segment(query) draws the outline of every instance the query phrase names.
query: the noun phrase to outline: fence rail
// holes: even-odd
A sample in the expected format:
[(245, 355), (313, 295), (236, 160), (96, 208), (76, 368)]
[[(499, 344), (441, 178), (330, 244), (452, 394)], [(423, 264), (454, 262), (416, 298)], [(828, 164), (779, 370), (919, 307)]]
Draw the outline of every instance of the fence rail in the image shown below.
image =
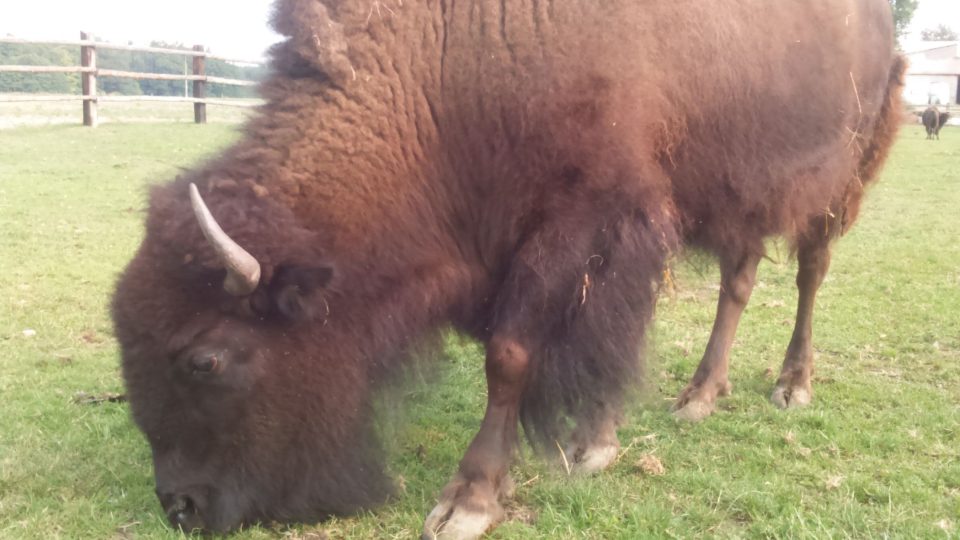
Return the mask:
[(78, 73), (95, 71), (95, 69), (75, 66), (44, 66), (22, 65), (0, 65), (0, 72), (17, 72), (40, 73)]
[(56, 102), (95, 100), (100, 103), (153, 102), (176, 103), (204, 103), (218, 106), (244, 108), (256, 107), (260, 104), (260, 100), (247, 100), (185, 97), (175, 96), (128, 96), (116, 95), (106, 96), (56, 95), (21, 95), (11, 94), (0, 96), (0, 103)]
[[(114, 44), (95, 41), (89, 33), (81, 32), (81, 40), (30, 40), (0, 36), (0, 43), (69, 46), (80, 47), (81, 66), (48, 66), (0, 65), (0, 72), (45, 73), (80, 73), (81, 79), (82, 95), (42, 96), (0, 96), (0, 102), (82, 101), (84, 126), (95, 127), (98, 123), (98, 102), (156, 101), (193, 103), (194, 108), (194, 119), (196, 123), (206, 123), (206, 105), (245, 107), (257, 106), (255, 103), (232, 102), (220, 99), (210, 99), (206, 97), (207, 84), (218, 84), (236, 86), (257, 86), (257, 81), (218, 77), (206, 75), (206, 60), (211, 59), (247, 65), (263, 65), (261, 62), (209, 54), (200, 44), (188, 50)], [(136, 72), (97, 68), (97, 49), (119, 50), (183, 56), (192, 58), (192, 74), (169, 74)], [(111, 77), (135, 79), (185, 81), (192, 83), (193, 97), (163, 96), (100, 96), (97, 92), (97, 77)]]

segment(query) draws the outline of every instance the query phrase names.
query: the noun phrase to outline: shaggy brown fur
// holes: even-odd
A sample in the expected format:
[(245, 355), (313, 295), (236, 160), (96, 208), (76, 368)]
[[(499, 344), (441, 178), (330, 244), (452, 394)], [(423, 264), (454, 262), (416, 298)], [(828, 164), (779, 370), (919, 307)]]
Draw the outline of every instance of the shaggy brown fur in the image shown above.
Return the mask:
[[(449, 537), (472, 538), (498, 519), (519, 419), (535, 442), (575, 441), (575, 456), (589, 455), (593, 443), (610, 445), (625, 390), (638, 378), (643, 339), (666, 258), (686, 241), (717, 253), (725, 270), (725, 294), (745, 304), (764, 237), (783, 234), (798, 246), (801, 265), (855, 220), (864, 186), (874, 179), (894, 136), (903, 62), (892, 53), (890, 11), (885, 0), (789, 0), (771, 11), (766, 0), (662, 1), (278, 0), (273, 24), (288, 39), (273, 49), (273, 74), (261, 88), (267, 102), (246, 128), (244, 138), (220, 157), (151, 193), (146, 239), (118, 284), (113, 310), (133, 416), (153, 447), (158, 494), (174, 525), (220, 531), (257, 520), (311, 520), (376, 504), (389, 493), (369, 425), (370, 392), (410, 347), (449, 324), (487, 343), (488, 410), (480, 431), (427, 523), (428, 535), (444, 523)], [(240, 299), (224, 292), (222, 267), (197, 226), (186, 193), (195, 182), (223, 230), (259, 260), (263, 273), (258, 290)], [(710, 405), (726, 378), (726, 357), (738, 313), (722, 297), (715, 339), (682, 404)], [(799, 337), (785, 389), (803, 385), (807, 342)]]

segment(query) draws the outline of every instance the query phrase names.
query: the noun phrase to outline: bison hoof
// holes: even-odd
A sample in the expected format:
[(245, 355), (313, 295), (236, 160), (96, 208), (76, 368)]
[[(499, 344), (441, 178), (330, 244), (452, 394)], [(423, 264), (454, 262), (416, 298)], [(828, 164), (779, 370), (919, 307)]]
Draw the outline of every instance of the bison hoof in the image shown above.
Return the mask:
[(494, 517), (484, 512), (471, 511), (458, 508), (450, 508), (440, 503), (431, 511), (426, 520), (421, 540), (471, 540), (479, 538), (495, 523)]
[(564, 460), (569, 472), (573, 474), (589, 475), (597, 473), (609, 467), (617, 458), (619, 451), (619, 443), (614, 444), (598, 445), (591, 445), (586, 448), (582, 448), (574, 446), (568, 446), (564, 453)]
[[(444, 488), (438, 503), (428, 515), (425, 521), (421, 540), (469, 540), (478, 538), (504, 518), (504, 512), (499, 502), (499, 494), (486, 482), (467, 482), (459, 474)], [(506, 493), (512, 491), (512, 482), (506, 479), (502, 483), (501, 492)]]
[(674, 406), (674, 417), (680, 420), (698, 422), (711, 415), (714, 411), (716, 398), (730, 395), (732, 391), (732, 385), (727, 379), (717, 383), (705, 383), (697, 385), (691, 383), (678, 397)]
[(800, 386), (777, 386), (774, 390), (770, 398), (772, 403), (781, 409), (798, 408), (806, 406), (810, 404), (812, 400), (812, 392), (807, 388)]
[(675, 418), (685, 421), (698, 422), (711, 415), (714, 410), (714, 404), (696, 400), (691, 400), (681, 407), (675, 409), (673, 413)]

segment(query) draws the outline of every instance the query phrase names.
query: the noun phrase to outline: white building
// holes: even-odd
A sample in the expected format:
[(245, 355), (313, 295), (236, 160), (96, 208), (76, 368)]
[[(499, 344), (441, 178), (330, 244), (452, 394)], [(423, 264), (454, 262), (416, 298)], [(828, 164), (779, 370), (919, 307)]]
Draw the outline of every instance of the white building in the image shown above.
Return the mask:
[(958, 106), (958, 96), (960, 96), (960, 41), (930, 41), (928, 42), (915, 42), (903, 50), (910, 62), (905, 79), (904, 98), (907, 103), (916, 107), (931, 105), (939, 105), (941, 109)]

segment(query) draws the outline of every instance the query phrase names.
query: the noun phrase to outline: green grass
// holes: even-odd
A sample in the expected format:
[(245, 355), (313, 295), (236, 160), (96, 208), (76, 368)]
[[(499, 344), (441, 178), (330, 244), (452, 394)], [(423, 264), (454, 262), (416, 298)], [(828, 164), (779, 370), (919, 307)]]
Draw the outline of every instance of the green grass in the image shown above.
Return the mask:
[[(903, 134), (879, 184), (871, 192), (858, 226), (838, 244), (831, 272), (819, 296), (815, 325), (817, 364), (814, 405), (802, 411), (781, 412), (766, 402), (793, 324), (795, 263), (787, 259), (784, 246), (772, 243), (734, 346), (731, 378), (736, 390), (713, 417), (698, 425), (677, 424), (668, 413), (669, 400), (693, 373), (709, 333), (717, 291), (715, 265), (696, 257), (675, 268), (676, 291), (659, 302), (647, 396), (631, 410), (620, 434), (626, 452), (611, 470), (595, 478), (574, 479), (526, 452), (513, 471), (520, 486), (508, 520), (491, 538), (773, 537), (778, 538), (942, 538), (960, 535), (960, 245), (956, 218), (960, 212), (960, 130), (946, 128), (940, 142), (927, 142), (914, 125)], [(61, 126), (0, 131), (0, 538), (170, 538), (154, 495), (149, 449), (122, 404), (74, 404), (77, 393), (122, 392), (117, 350), (107, 312), (112, 283), (140, 241), (146, 184), (167, 179), (238, 137), (234, 125), (110, 124), (94, 130)], [(406, 411), (391, 414), (387, 435), (391, 469), (404, 487), (397, 501), (379, 510), (310, 527), (254, 528), (237, 538), (413, 538), (476, 429), (483, 409), (482, 351), (473, 343), (450, 339), (441, 380), (433, 386), (416, 385), (391, 398), (403, 401)], [(646, 455), (657, 456), (666, 474), (651, 477), (636, 465)]]

